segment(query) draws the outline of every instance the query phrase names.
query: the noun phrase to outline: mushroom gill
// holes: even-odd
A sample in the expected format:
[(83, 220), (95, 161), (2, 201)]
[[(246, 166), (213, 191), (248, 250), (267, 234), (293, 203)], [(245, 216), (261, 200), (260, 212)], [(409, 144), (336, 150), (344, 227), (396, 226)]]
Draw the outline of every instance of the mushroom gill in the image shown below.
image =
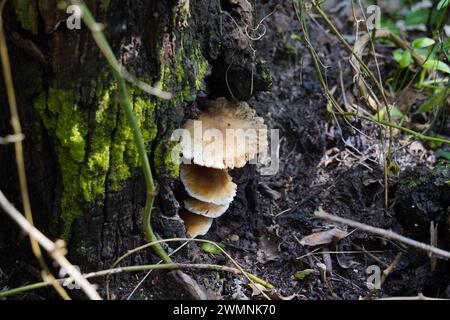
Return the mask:
[(195, 199), (218, 205), (228, 205), (233, 199), (236, 193), (236, 184), (233, 183), (231, 177), (226, 170), (204, 167), (193, 164), (180, 164), (180, 178), (188, 194)]
[(256, 112), (244, 102), (235, 103), (222, 98), (209, 102), (207, 110), (201, 114), (198, 120), (191, 119), (186, 122), (185, 128), (190, 134), (187, 140), (183, 139), (181, 146), (184, 159), (190, 160), (192, 164), (180, 164), (180, 178), (186, 190), (190, 197), (184, 200), (184, 206), (187, 211), (180, 214), (185, 223), (187, 233), (192, 237), (206, 234), (212, 223), (212, 219), (220, 216), (225, 213), (236, 194), (237, 187), (226, 169), (240, 168), (258, 155), (266, 152), (268, 145), (267, 128), (262, 117), (256, 117)]
[(193, 213), (211, 218), (216, 218), (220, 216), (225, 213), (229, 206), (229, 204), (223, 205), (218, 205), (198, 200), (194, 198), (189, 198), (184, 200), (185, 209)]
[(182, 219), (185, 225), (186, 231), (189, 236), (194, 238), (194, 237), (206, 234), (210, 228), (212, 224), (213, 219), (200, 215), (195, 214), (185, 211), (180, 213), (181, 220)]

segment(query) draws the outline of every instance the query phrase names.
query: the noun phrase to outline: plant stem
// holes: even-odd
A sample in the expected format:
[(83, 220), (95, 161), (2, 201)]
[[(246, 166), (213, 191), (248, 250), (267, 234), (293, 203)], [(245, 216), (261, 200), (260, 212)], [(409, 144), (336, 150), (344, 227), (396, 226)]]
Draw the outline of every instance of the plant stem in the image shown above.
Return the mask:
[[(144, 174), (147, 192), (143, 218), (143, 229), (149, 242), (154, 242), (157, 238), (154, 233), (151, 226), (151, 216), (156, 190), (151, 170), (143, 137), (134, 115), (126, 84), (123, 77), (122, 68), (115, 56), (106, 38), (89, 10), (85, 4), (78, 1), (71, 1), (79, 6), (82, 12), (82, 18), (91, 31), (94, 39), (110, 65), (114, 75), (118, 83), (121, 94), (121, 105), (123, 106), (127, 119), (132, 130)], [(165, 251), (159, 242), (154, 248), (156, 254), (166, 263), (172, 262), (172, 260)]]
[(401, 126), (391, 122), (380, 119), (375, 119), (371, 117), (363, 115), (360, 115), (354, 112), (347, 112), (343, 113), (336, 113), (337, 115), (346, 116), (354, 116), (376, 123), (380, 125), (384, 125), (390, 127), (403, 131), (412, 135), (421, 140), (431, 141), (440, 143), (449, 144), (450, 144), (450, 140), (442, 139), (444, 138), (433, 137), (427, 136), (410, 129)]
[[(0, 58), (2, 66), (3, 74), (11, 117), (11, 122), (10, 120), (14, 135), (18, 137), (22, 135), (22, 131), (12, 75), (3, 22), (3, 11), (6, 1), (7, 0), (2, 0), (0, 7)], [(14, 142), (16, 163), (24, 215), (30, 224), (34, 225), (31, 205), (27, 182), (26, 170), (25, 169), (26, 164), (24, 159), (22, 139), (18, 139)], [(32, 251), (36, 258), (42, 270), (42, 276), (44, 280), (49, 279), (58, 293), (63, 299), (67, 300), (71, 299), (65, 290), (56, 282), (45, 261), (40, 247), (37, 241), (32, 237), (29, 238)]]
[[(242, 273), (239, 269), (231, 267), (209, 264), (193, 264), (171, 263), (166, 264), (155, 264), (131, 266), (108, 269), (83, 275), (85, 279), (109, 275), (110, 274), (116, 274), (124, 272), (134, 272), (150, 270), (173, 270), (186, 269), (209, 270), (229, 272), (237, 275)], [(41, 288), (46, 287), (51, 284), (47, 282), (40, 282), (0, 292), (0, 298), (1, 298)], [(269, 289), (274, 288), (271, 284), (253, 274), (245, 273), (244, 275), (256, 282)], [(72, 278), (65, 278), (56, 280), (60, 283), (69, 282), (73, 281)]]
[(366, 232), (370, 233), (392, 240), (401, 242), (412, 247), (434, 254), (438, 258), (446, 260), (450, 259), (450, 252), (438, 248), (403, 236), (396, 233), (390, 230), (387, 230), (375, 227), (358, 222), (348, 219), (333, 215), (326, 212), (320, 207), (314, 212), (314, 216), (317, 218), (323, 219), (334, 222), (343, 224), (360, 230)]

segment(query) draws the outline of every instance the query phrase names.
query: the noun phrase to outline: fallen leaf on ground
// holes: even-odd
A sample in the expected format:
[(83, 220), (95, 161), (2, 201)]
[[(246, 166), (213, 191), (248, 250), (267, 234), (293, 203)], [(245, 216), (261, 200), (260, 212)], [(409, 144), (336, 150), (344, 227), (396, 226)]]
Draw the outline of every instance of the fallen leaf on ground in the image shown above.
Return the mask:
[(332, 241), (340, 240), (344, 238), (348, 235), (348, 233), (337, 228), (332, 229), (316, 233), (314, 233), (305, 237), (300, 240), (300, 244), (304, 246), (314, 246), (328, 244), (334, 242)]
[(295, 279), (299, 280), (303, 280), (308, 276), (311, 274), (315, 273), (315, 270), (313, 269), (303, 269), (305, 270), (296, 271), (294, 274)]
[(249, 286), (252, 290), (251, 297), (252, 295), (252, 297), (261, 295), (262, 293), (263, 292), (267, 290), (264, 286), (258, 283), (250, 283)]
[[(216, 246), (210, 243), (203, 243), (201, 246), (201, 248), (204, 252), (212, 254), (220, 254), (221, 252), (221, 250)], [(220, 243), (218, 243), (218, 246), (222, 248), (224, 248), (224, 244)]]

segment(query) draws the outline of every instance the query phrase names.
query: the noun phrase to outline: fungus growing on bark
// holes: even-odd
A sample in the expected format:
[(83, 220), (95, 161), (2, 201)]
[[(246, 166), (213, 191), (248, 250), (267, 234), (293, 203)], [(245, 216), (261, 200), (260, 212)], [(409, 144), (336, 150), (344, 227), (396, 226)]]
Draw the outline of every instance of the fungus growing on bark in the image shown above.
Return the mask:
[(255, 111), (247, 103), (243, 102), (234, 103), (229, 101), (224, 98), (220, 98), (209, 102), (207, 110), (196, 120), (191, 119), (187, 121), (185, 127), (190, 133), (190, 141), (183, 141), (182, 148), (183, 156), (198, 165), (217, 169), (238, 168), (243, 167), (246, 163), (257, 155), (266, 151), (268, 146), (267, 133), (267, 128), (262, 117), (257, 117)]
[(207, 110), (200, 115), (199, 119), (195, 120), (191, 119), (186, 122), (185, 128), (189, 134), (187, 139), (183, 138), (182, 145), (182, 151), (184, 159), (191, 160), (192, 164), (180, 164), (180, 178), (189, 196), (184, 202), (184, 206), (187, 211), (180, 214), (185, 223), (187, 233), (192, 237), (206, 234), (212, 223), (212, 218), (216, 218), (225, 213), (236, 194), (236, 186), (226, 169), (240, 168), (244, 166), (248, 161), (254, 159), (258, 154), (265, 153), (268, 147), (267, 128), (262, 117), (257, 117), (255, 111), (244, 102), (234, 103), (222, 98), (209, 102)]
[(189, 198), (184, 200), (184, 205), (187, 210), (193, 213), (211, 218), (216, 218), (220, 216), (225, 213), (229, 206), (229, 204), (223, 205), (218, 205), (198, 200), (194, 198)]
[(182, 219), (185, 225), (186, 231), (189, 236), (194, 238), (194, 237), (206, 234), (210, 228), (212, 224), (213, 219), (200, 215), (195, 214), (185, 211), (180, 213), (181, 220)]
[(233, 199), (236, 193), (236, 184), (233, 183), (231, 176), (226, 171), (226, 170), (204, 167), (192, 164), (180, 164), (180, 178), (183, 183), (188, 194), (195, 199), (218, 205), (228, 205)]

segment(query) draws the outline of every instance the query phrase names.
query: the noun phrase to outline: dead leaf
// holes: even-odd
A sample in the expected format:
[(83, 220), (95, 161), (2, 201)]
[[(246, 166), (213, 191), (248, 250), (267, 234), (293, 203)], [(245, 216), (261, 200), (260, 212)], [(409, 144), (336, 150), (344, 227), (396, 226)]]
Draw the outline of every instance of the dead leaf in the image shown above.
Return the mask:
[(252, 291), (251, 296), (253, 297), (257, 296), (261, 296), (263, 292), (272, 300), (291, 300), (295, 298), (302, 298), (306, 299), (306, 297), (304, 297), (298, 294), (293, 294), (289, 296), (282, 296), (277, 290), (273, 289), (268, 289), (266, 288), (262, 285), (258, 283), (252, 284), (254, 283), (249, 283), (248, 285), (251, 289)]
[(271, 300), (283, 300), (285, 301), (292, 300), (295, 298), (301, 298), (305, 299), (307, 298), (298, 294), (293, 294), (289, 296), (283, 296), (277, 292), (275, 290), (274, 292), (270, 291), (271, 292), (267, 292), (267, 294)]
[(258, 263), (265, 263), (269, 261), (276, 260), (280, 257), (280, 251), (279, 247), (281, 243), (281, 238), (277, 234), (276, 227), (269, 227), (266, 232), (263, 233), (259, 239), (259, 248), (256, 255)]
[(258, 283), (250, 283), (249, 286), (252, 290), (251, 297), (262, 295), (260, 294), (268, 289), (264, 287), (264, 286)]
[(300, 240), (300, 244), (304, 246), (314, 246), (328, 244), (338, 240), (340, 240), (344, 238), (348, 235), (348, 233), (337, 228), (332, 229), (316, 233), (314, 233), (305, 237)]

